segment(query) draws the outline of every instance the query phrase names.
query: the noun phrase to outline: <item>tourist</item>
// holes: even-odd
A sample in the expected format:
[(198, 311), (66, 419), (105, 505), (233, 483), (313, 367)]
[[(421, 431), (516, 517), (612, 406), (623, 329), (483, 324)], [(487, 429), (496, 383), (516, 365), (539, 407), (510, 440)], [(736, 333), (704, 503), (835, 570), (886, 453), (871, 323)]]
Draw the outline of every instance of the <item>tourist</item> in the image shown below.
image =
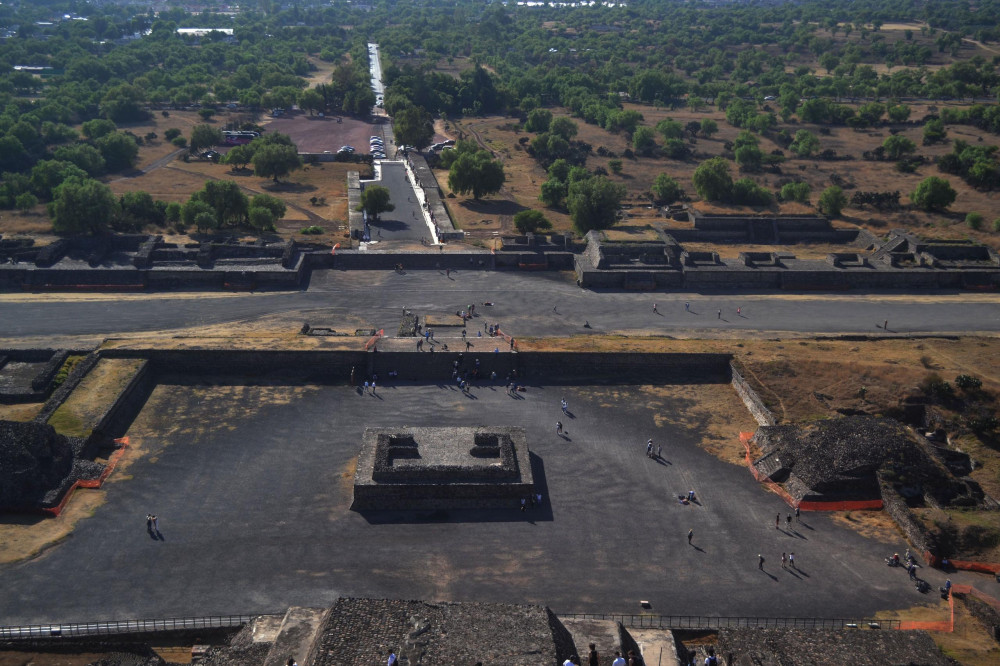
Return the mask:
[(796, 506), (795, 509), (795, 514), (796, 522), (801, 522), (800, 519), (800, 510), (798, 506)]
[(600, 666), (600, 659), (594, 643), (590, 643), (589, 645), (588, 666)]
[(647, 457), (652, 457), (653, 446), (653, 442), (650, 438), (647, 442), (646, 453)]
[(693, 544), (692, 543), (693, 535), (693, 529), (689, 529), (688, 533), (687, 534), (687, 540), (689, 545)]
[(790, 530), (791, 528), (792, 517), (791, 514), (787, 514), (786, 519), (786, 528)]
[(782, 552), (781, 557), (781, 568), (784, 569), (786, 568), (787, 557), (785, 552)]
[[(656, 455), (657, 459), (662, 459), (662, 445), (657, 446), (657, 451)], [(693, 491), (691, 491), (692, 493), (693, 495)]]
[(652, 310), (654, 314), (658, 314), (657, 305), (654, 301), (652, 308)]
[(556, 429), (557, 435), (562, 435), (563, 431), (563, 425), (561, 421), (557, 421), (556, 425)]
[(796, 569), (794, 557), (794, 552), (789, 553), (789, 567), (793, 569)]
[(721, 320), (721, 309), (719, 309), (717, 314), (719, 319)]
[(390, 652), (387, 663), (387, 666), (397, 666), (398, 662), (398, 658), (394, 652)]
[(776, 529), (780, 529), (780, 515), (779, 513), (776, 517), (775, 528)]
[(690, 311), (690, 304), (689, 302), (685, 302), (685, 311)]
[(764, 565), (765, 559), (761, 554), (758, 554), (759, 561), (758, 565), (760, 571), (764, 569)]
[(564, 414), (568, 414), (568, 403), (566, 399), (562, 397), (561, 402), (561, 407), (562, 411)]
[(616, 650), (615, 653), (615, 657), (616, 657), (612, 663), (612, 666), (627, 666), (624, 658), (622, 658), (620, 651)]
[(369, 389), (369, 382), (367, 379), (364, 383), (363, 394), (367, 394)]

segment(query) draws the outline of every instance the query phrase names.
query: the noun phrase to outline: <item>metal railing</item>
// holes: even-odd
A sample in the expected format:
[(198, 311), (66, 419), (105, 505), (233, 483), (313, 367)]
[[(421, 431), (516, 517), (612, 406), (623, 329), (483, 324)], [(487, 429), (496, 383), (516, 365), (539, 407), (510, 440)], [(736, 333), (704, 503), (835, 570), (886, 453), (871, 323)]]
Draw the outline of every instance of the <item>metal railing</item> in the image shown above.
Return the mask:
[(900, 620), (877, 619), (789, 617), (755, 617), (669, 616), (646, 614), (556, 613), (560, 619), (592, 619), (616, 621), (629, 628), (682, 629), (772, 628), (834, 629), (900, 629)]
[(0, 640), (14, 640), (69, 637), (147, 633), (167, 631), (226, 628), (240, 627), (252, 621), (256, 616), (243, 615), (205, 617), (110, 621), (98, 622), (30, 625), (16, 626), (0, 626)]

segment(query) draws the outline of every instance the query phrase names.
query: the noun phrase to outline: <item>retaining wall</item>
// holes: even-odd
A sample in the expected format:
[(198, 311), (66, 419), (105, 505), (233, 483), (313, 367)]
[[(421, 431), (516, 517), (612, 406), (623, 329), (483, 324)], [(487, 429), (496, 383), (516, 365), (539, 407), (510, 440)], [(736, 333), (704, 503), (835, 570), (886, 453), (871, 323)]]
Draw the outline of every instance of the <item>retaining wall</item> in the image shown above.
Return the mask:
[(125, 387), (118, 394), (97, 422), (88, 440), (88, 445), (92, 445), (102, 443), (107, 440), (123, 436), (146, 402), (155, 385), (155, 380), (149, 361), (144, 361)]
[(90, 352), (74, 367), (65, 380), (51, 395), (33, 421), (40, 423), (47, 423), (49, 419), (91, 369), (96, 365), (100, 358), (98, 352)]
[(737, 366), (737, 362), (733, 360), (730, 364), (733, 387), (759, 425), (774, 426), (777, 421), (772, 413), (766, 406), (754, 389), (750, 386), (741, 373)]

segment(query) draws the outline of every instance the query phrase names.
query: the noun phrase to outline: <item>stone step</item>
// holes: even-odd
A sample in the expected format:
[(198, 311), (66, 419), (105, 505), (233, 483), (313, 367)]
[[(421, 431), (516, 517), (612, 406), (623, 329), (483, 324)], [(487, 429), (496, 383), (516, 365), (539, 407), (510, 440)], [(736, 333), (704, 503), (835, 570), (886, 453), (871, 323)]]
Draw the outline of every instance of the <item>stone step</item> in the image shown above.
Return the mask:
[(252, 626), (252, 640), (256, 643), (274, 643), (280, 631), (285, 615), (265, 615), (256, 617)]
[(628, 629), (629, 633), (640, 649), (643, 660), (647, 666), (681, 666), (672, 632), (664, 629)]
[(600, 666), (610, 666), (614, 659), (615, 650), (621, 650), (620, 637), (617, 622), (612, 620), (582, 619), (560, 619), (565, 628), (571, 633), (579, 658), (579, 663), (588, 665), (589, 644), (594, 643), (600, 657)]
[(289, 658), (295, 659), (300, 666), (308, 666), (308, 661), (325, 623), (329, 609), (321, 608), (290, 607), (286, 613), (270, 650), (264, 663), (265, 666), (286, 666)]
[(774, 474), (783, 468), (783, 464), (775, 451), (760, 458), (753, 463), (755, 467), (762, 477), (772, 478)]

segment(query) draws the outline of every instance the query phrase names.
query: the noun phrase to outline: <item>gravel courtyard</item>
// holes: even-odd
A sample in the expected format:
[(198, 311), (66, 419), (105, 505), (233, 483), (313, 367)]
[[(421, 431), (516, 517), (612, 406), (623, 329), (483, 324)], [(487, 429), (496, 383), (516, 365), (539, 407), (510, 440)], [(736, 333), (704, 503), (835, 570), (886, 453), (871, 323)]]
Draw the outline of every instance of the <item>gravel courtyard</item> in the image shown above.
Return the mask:
[[(882, 557), (905, 546), (866, 539), (821, 515), (807, 514), (790, 531), (775, 529), (774, 519), (788, 507), (756, 484), (745, 468), (718, 460), (696, 444), (708, 434), (736, 437), (741, 424), (727, 420), (740, 403), (728, 385), (664, 387), (616, 386), (582, 387), (530, 386), (518, 399), (506, 396), (503, 386), (478, 386), (468, 398), (451, 385), (401, 383), (379, 387), (375, 398), (344, 386), (227, 383), (209, 378), (164, 378), (128, 433), (142, 455), (107, 485), (107, 501), (67, 539), (33, 560), (0, 568), (0, 624), (281, 611), (289, 605), (330, 605), (339, 595), (548, 604), (557, 612), (640, 612), (639, 599), (649, 600), (656, 614), (861, 617), (882, 609), (907, 607), (922, 601), (900, 572), (883, 566)], [(525, 428), (544, 505), (526, 512), (481, 511), (369, 514), (350, 512), (354, 463), (365, 426), (436, 426), (515, 425)], [(145, 530), (145, 514), (157, 513), (163, 540), (153, 539)], [(780, 568), (781, 551), (795, 551), (798, 571)], [(646, 458), (645, 441), (663, 446), (663, 462)], [(700, 503), (682, 506), (676, 496), (694, 489)], [(569, 433), (561, 439), (554, 430), (559, 419)], [(569, 417), (559, 411), (562, 397), (569, 401)], [(758, 552), (766, 557), (765, 571), (758, 570)]]

